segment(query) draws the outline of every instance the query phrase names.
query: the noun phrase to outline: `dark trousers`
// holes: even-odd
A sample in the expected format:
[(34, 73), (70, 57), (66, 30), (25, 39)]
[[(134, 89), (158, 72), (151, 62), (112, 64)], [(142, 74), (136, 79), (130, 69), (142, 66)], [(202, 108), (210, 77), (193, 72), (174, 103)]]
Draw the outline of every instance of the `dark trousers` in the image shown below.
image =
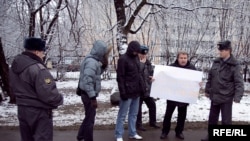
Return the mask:
[(209, 117), (209, 122), (208, 120), (209, 125), (217, 125), (218, 123), (220, 113), (221, 111), (221, 117), (222, 121), (221, 124), (224, 125), (231, 125), (232, 123), (232, 105), (233, 103), (231, 102), (219, 104), (214, 104), (212, 101), (211, 103)]
[(137, 116), (136, 126), (138, 127), (142, 125), (142, 105), (144, 101), (147, 106), (149, 110), (149, 123), (150, 125), (154, 125), (156, 122), (156, 105), (155, 101), (152, 97), (148, 97), (144, 98), (141, 97), (140, 99), (139, 108)]
[(178, 111), (177, 124), (175, 130), (176, 134), (178, 134), (182, 133), (182, 132), (184, 128), (185, 121), (187, 112), (187, 105), (185, 105), (177, 106), (179, 105), (175, 102), (167, 102), (167, 105), (165, 114), (163, 122), (163, 125), (162, 132), (168, 134), (170, 130), (171, 125), (171, 121), (172, 115), (176, 107), (177, 107)]
[(96, 112), (96, 108), (92, 107), (91, 103), (91, 99), (89, 98), (87, 94), (82, 94), (81, 97), (82, 101), (84, 105), (85, 111), (85, 117), (79, 129), (77, 137), (77, 141), (78, 139), (79, 141), (84, 139), (84, 141), (93, 141), (93, 131), (95, 119)]
[(25, 106), (18, 106), (18, 113), (19, 125), (21, 137), (21, 141), (52, 141), (53, 139), (53, 129), (52, 112), (51, 110), (38, 108)]

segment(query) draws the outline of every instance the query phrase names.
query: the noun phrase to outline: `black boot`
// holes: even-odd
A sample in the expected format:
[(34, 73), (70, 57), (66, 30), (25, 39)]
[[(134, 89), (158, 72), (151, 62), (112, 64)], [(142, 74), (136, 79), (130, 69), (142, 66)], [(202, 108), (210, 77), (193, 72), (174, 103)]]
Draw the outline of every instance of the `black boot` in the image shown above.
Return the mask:
[(156, 128), (157, 129), (161, 127), (159, 126), (155, 123), (156, 124), (150, 124), (150, 127)]
[(146, 130), (142, 125), (138, 125), (137, 128), (137, 130), (143, 131), (147, 131)]

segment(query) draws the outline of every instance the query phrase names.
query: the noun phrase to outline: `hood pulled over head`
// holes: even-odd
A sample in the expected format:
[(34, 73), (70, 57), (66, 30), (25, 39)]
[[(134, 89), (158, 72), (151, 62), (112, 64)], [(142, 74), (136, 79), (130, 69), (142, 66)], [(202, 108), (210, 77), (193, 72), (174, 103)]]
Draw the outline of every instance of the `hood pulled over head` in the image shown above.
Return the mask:
[(107, 49), (108, 48), (106, 43), (104, 41), (98, 40), (94, 42), (93, 45), (93, 46), (90, 52), (91, 56), (92, 56), (98, 60), (101, 61), (104, 57), (105, 53), (106, 55)]
[(141, 46), (139, 42), (137, 41), (131, 41), (128, 45), (128, 47), (126, 53), (127, 54), (130, 56), (137, 56), (137, 54), (133, 54), (135, 53), (133, 52), (138, 53), (140, 52), (140, 48)]

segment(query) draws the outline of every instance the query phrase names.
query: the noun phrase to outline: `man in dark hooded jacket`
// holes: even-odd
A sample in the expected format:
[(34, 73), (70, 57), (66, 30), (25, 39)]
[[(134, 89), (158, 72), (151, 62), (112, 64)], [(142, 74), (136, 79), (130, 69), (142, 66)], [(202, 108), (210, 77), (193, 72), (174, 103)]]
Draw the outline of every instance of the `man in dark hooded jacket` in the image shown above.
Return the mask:
[(63, 97), (58, 91), (56, 84), (52, 76), (46, 67), (43, 62), (45, 47), (45, 41), (39, 38), (32, 37), (25, 40), (24, 47), (26, 51), (16, 56), (11, 66), (10, 73), (10, 85), (14, 94), (16, 97), (16, 103), (18, 107), (18, 115), (21, 138), (22, 141), (53, 141), (53, 128), (52, 109), (56, 109), (59, 105), (63, 104)]
[[(172, 115), (176, 107), (178, 108), (177, 123), (175, 130), (176, 136), (176, 137), (180, 139), (184, 139), (184, 136), (182, 132), (184, 128), (185, 121), (187, 112), (187, 109), (188, 103), (179, 102), (177, 101), (167, 100), (167, 105), (163, 123), (162, 133), (160, 137), (161, 139), (165, 139), (168, 134), (170, 130), (171, 125), (171, 121)], [(179, 51), (177, 55), (177, 57), (176, 61), (172, 64), (170, 66), (182, 68), (187, 69), (196, 70), (195, 66), (191, 64), (188, 60), (188, 53), (184, 51)]]
[[(220, 113), (221, 113), (221, 120), (222, 118), (221, 124), (224, 125), (231, 125), (232, 123), (232, 109), (233, 101), (237, 103), (239, 103), (243, 95), (244, 91), (244, 86), (243, 77), (241, 73), (241, 68), (239, 63), (234, 57), (231, 52), (232, 52), (231, 42), (228, 40), (224, 41), (222, 41), (218, 43), (218, 48), (220, 57), (215, 59), (211, 68), (209, 72), (207, 82), (205, 88), (205, 95), (210, 98), (211, 102), (210, 110), (209, 114), (208, 125), (217, 125)], [(209, 140), (209, 136), (205, 137), (207, 138), (202, 139), (202, 141), (207, 141)]]
[(131, 41), (128, 45), (128, 47), (126, 53), (120, 56), (118, 60), (117, 75), (118, 89), (119, 87), (120, 97), (121, 99), (119, 103), (119, 109), (116, 122), (115, 133), (116, 141), (123, 141), (122, 137), (124, 132), (124, 127), (123, 127), (126, 116), (128, 111), (129, 111), (128, 116), (128, 124), (129, 138), (138, 139), (142, 139), (142, 137), (137, 134), (136, 129), (136, 121), (138, 112), (139, 104), (139, 100), (140, 94), (142, 89), (140, 83), (140, 76), (139, 72), (140, 70), (138, 54), (140, 51), (140, 46), (139, 42), (135, 41)]

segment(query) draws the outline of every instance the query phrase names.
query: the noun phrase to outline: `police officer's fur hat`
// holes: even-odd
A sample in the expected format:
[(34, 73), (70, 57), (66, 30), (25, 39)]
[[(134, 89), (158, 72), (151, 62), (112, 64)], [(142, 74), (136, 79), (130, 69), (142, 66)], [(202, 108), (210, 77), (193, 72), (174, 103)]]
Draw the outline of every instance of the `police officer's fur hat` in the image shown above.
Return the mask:
[(45, 51), (45, 41), (40, 38), (30, 37), (31, 38), (26, 38), (24, 42), (24, 48), (28, 50), (32, 50)]
[(149, 48), (147, 46), (143, 45), (141, 45), (140, 48), (140, 53), (143, 54), (147, 54), (149, 50)]
[(233, 48), (231, 46), (231, 42), (228, 40), (223, 41), (218, 42), (217, 46), (218, 44), (218, 49), (221, 50), (227, 50)]

